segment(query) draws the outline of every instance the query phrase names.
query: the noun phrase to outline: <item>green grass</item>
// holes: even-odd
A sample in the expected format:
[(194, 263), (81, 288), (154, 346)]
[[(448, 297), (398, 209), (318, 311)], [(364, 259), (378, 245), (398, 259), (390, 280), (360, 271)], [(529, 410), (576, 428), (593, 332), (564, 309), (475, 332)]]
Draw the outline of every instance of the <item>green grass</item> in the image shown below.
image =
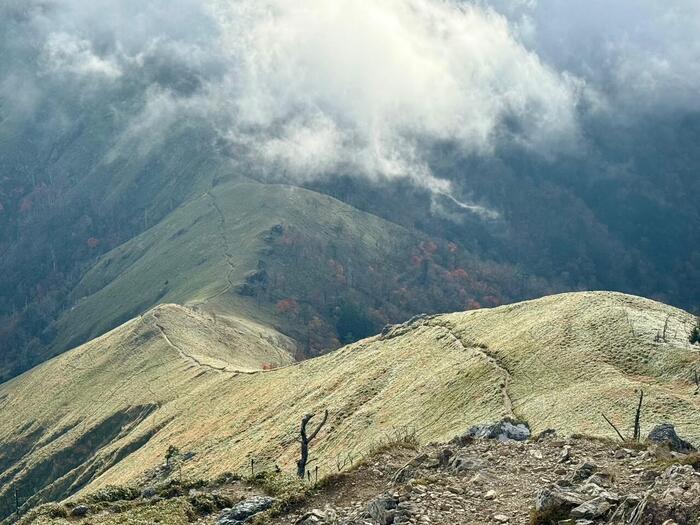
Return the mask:
[[(169, 303), (206, 306), (220, 314), (255, 320), (265, 324), (284, 323), (270, 305), (262, 305), (236, 294), (232, 287), (244, 282), (246, 275), (257, 268), (266, 248), (265, 237), (272, 227), (281, 224), (288, 228), (333, 242), (337, 257), (361, 260), (378, 266), (389, 262), (392, 246), (417, 240), (403, 229), (372, 215), (358, 211), (328, 196), (289, 186), (234, 182), (217, 186), (173, 211), (160, 223), (128, 242), (102, 256), (83, 278), (71, 296), (74, 305), (57, 322), (56, 350), (64, 350), (97, 336), (158, 304)], [(318, 280), (320, 268), (301, 265), (284, 269), (289, 288), (310, 289)], [(337, 232), (339, 227), (343, 232), (339, 239)]]

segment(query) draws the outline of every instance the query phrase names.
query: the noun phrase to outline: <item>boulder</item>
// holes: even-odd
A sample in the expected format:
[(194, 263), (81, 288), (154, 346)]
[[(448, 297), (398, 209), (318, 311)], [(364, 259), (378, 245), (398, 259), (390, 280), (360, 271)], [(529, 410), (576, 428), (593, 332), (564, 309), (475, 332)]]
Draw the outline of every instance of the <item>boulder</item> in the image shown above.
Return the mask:
[(595, 484), (601, 487), (608, 488), (612, 487), (612, 476), (610, 473), (603, 471), (594, 474), (587, 479), (584, 483), (590, 483)]
[(407, 523), (411, 521), (417, 510), (414, 504), (409, 501), (400, 501), (398, 494), (386, 494), (371, 502), (368, 506), (367, 513), (374, 521), (380, 525), (385, 525)]
[(611, 508), (611, 504), (603, 497), (598, 497), (586, 502), (585, 502), (571, 510), (570, 515), (574, 518), (594, 519), (605, 515)]
[(90, 508), (86, 505), (81, 504), (74, 507), (70, 512), (70, 516), (75, 517), (82, 517), (86, 516), (89, 512)]
[(501, 441), (525, 441), (529, 439), (531, 434), (529, 427), (526, 423), (507, 418), (499, 422), (491, 425), (479, 425), (471, 427), (467, 433), (468, 436), (479, 439), (495, 439)]
[(397, 516), (399, 502), (398, 498), (390, 495), (385, 495), (376, 499), (369, 503), (367, 511), (371, 518), (380, 525), (388, 525), (392, 524)]
[(216, 525), (239, 525), (248, 521), (251, 517), (272, 507), (277, 500), (274, 498), (263, 496), (254, 496), (241, 502), (230, 508), (222, 510)]
[(322, 524), (326, 522), (326, 513), (318, 509), (312, 509), (311, 511), (307, 512), (298, 519), (295, 523), (295, 525), (311, 525)]
[(484, 468), (488, 464), (486, 460), (478, 457), (473, 457), (458, 455), (450, 458), (448, 462), (448, 468), (455, 473), (461, 473), (478, 471)]
[(580, 482), (585, 480), (589, 478), (598, 471), (598, 467), (594, 464), (589, 462), (585, 462), (578, 466), (572, 475), (572, 480), (575, 482)]
[(557, 432), (555, 429), (549, 428), (540, 433), (537, 437), (537, 441), (544, 440), (549, 440), (553, 439), (557, 437)]
[(672, 451), (686, 454), (698, 451), (693, 445), (679, 437), (673, 424), (665, 423), (654, 427), (647, 437), (647, 441), (650, 443), (668, 445)]
[(585, 503), (584, 498), (580, 494), (556, 485), (550, 485), (539, 490), (536, 496), (535, 507), (538, 512), (556, 514), (565, 514), (569, 512), (573, 509)]

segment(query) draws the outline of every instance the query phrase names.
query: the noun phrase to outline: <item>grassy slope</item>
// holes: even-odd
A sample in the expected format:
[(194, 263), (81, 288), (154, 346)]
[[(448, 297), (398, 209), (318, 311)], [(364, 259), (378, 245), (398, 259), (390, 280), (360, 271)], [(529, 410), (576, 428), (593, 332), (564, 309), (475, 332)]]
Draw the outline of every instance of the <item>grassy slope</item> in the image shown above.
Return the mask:
[[(252, 361), (242, 361), (237, 349), (248, 346), (253, 354), (283, 365), (286, 353), (274, 339), (261, 338), (257, 349), (254, 329), (233, 340), (233, 327), (216, 346), (219, 321), (180, 307), (163, 306), (93, 342), (65, 354), (0, 387), (1, 410), (0, 437), (6, 451), (19, 450), (19, 438), (41, 428), (33, 451), (14, 463), (26, 469), (8, 478), (37, 480), (37, 465), (45, 458), (57, 457), (90, 429), (114, 414), (130, 413), (129, 423), (108, 440), (90, 439), (85, 464), (97, 466), (82, 473), (88, 490), (111, 483), (126, 483), (160, 463), (169, 444), (197, 454), (185, 464), (184, 475), (211, 477), (224, 471), (246, 468), (253, 456), (262, 469), (276, 462), (288, 469), (295, 463), (297, 422), (305, 412), (330, 408), (330, 421), (313, 450), (322, 474), (334, 470), (337, 456), (365, 451), (395, 427), (412, 426), (422, 441), (445, 440), (476, 423), (493, 420), (512, 413), (529, 421), (536, 432), (552, 426), (566, 433), (580, 432), (608, 436), (612, 433), (599, 415), (603, 410), (625, 430), (631, 426), (636, 389), (643, 387), (647, 396), (642, 431), (663, 420), (671, 420), (687, 438), (700, 443), (700, 428), (694, 423), (700, 415), (700, 403), (689, 375), (700, 362), (700, 351), (686, 342), (693, 316), (674, 308), (639, 298), (609, 293), (575, 293), (485, 310), (431, 317), (396, 327), (386, 335), (365, 340), (325, 356), (264, 373), (243, 374), (233, 371), (255, 367)], [(668, 343), (656, 343), (653, 337), (669, 317)], [(152, 407), (135, 415), (133, 406)], [(71, 429), (57, 437), (59, 429)]]
[[(55, 345), (56, 350), (64, 350), (97, 336), (160, 303), (196, 304), (208, 303), (216, 311), (273, 322), (274, 315), (232, 292), (231, 287), (243, 281), (247, 273), (256, 268), (264, 244), (263, 237), (274, 226), (281, 224), (303, 231), (310, 228), (317, 234), (325, 232), (335, 238), (334, 228), (342, 225), (344, 240), (337, 242), (346, 252), (354, 250), (376, 259), (380, 264), (393, 243), (410, 237), (407, 231), (370, 214), (361, 212), (327, 196), (294, 187), (253, 183), (229, 183), (214, 188), (176, 210), (160, 223), (132, 240), (104, 255), (85, 276), (73, 294), (74, 306), (57, 323), (58, 336)], [(304, 269), (312, 275), (314, 269)]]

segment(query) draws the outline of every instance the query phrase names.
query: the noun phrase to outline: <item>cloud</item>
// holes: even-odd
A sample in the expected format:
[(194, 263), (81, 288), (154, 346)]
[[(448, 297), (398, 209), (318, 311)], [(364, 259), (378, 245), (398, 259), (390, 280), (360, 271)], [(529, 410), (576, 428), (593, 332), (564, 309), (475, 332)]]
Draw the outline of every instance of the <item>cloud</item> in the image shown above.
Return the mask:
[(576, 150), (591, 119), (626, 119), (644, 112), (700, 110), (700, 4), (693, 0), (591, 0), (584, 3), (565, 0), (167, 0), (8, 0), (0, 9), (0, 93), (8, 107), (37, 108), (42, 100), (81, 108), (88, 101), (124, 113), (122, 133), (115, 141), (113, 155), (136, 144), (142, 154), (158, 146), (178, 119), (197, 119), (211, 126), (241, 162), (273, 177), (306, 180), (341, 173), (380, 178), (407, 178), (437, 193), (451, 194), (451, 186), (431, 164), (436, 149), (445, 144), (467, 155), (491, 156), (513, 147), (551, 159)]
[(49, 73), (66, 73), (80, 76), (87, 75), (102, 76), (112, 79), (119, 77), (122, 73), (121, 69), (112, 58), (97, 56), (92, 48), (91, 42), (63, 32), (50, 34), (45, 42), (42, 57), (43, 69)]
[(213, 11), (222, 29), (220, 46), (226, 52), (236, 74), (230, 85), (231, 107), (236, 119), (229, 136), (234, 140), (255, 130), (258, 154), (276, 161), (288, 157), (290, 170), (308, 175), (331, 170), (337, 165), (352, 166), (368, 175), (425, 177), (429, 170), (422, 151), (439, 142), (455, 142), (468, 151), (487, 155), (503, 140), (513, 140), (525, 147), (543, 151), (571, 139), (577, 132), (576, 113), (578, 82), (570, 76), (557, 73), (519, 43), (510, 30), (507, 19), (490, 9), (451, 1), (433, 0), (349, 0), (296, 2), (291, 0), (243, 0), (214, 4)]
[(508, 15), (512, 25), (526, 29), (522, 33), (526, 45), (558, 70), (566, 70), (585, 80), (589, 86), (594, 86), (616, 116), (623, 117), (642, 112), (695, 111), (700, 110), (700, 35), (700, 4), (695, 0), (590, 0), (586, 2), (573, 2), (566, 0), (534, 0), (509, 11)]

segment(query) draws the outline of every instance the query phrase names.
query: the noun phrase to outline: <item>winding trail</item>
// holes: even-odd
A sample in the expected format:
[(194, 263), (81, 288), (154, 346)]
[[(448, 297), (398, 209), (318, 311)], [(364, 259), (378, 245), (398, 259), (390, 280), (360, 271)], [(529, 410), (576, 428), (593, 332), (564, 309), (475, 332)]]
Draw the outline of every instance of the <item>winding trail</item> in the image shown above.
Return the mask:
[(177, 351), (182, 358), (200, 368), (221, 373), (240, 373), (240, 371), (234, 371), (230, 370), (225, 367), (217, 367), (203, 362), (192, 355), (184, 351), (180, 346), (176, 344), (170, 339), (162, 325), (158, 323), (158, 318), (156, 314), (154, 316), (156, 320), (154, 324), (157, 328), (161, 335), (168, 345)]
[(189, 353), (171, 339), (166, 332), (164, 327), (158, 321), (158, 315), (154, 313), (154, 325), (158, 330), (164, 341), (179, 354), (182, 359), (189, 362), (195, 366), (206, 371), (229, 374), (233, 377), (240, 375), (256, 375), (276, 372), (283, 369), (301, 365), (304, 362), (296, 362), (267, 370), (249, 370), (231, 369), (225, 366), (219, 367), (206, 363)]
[(211, 193), (207, 192), (204, 194), (210, 201), (212, 206), (218, 215), (219, 219), (219, 231), (222, 242), (224, 256), (229, 267), (226, 277), (227, 284), (224, 289), (210, 297), (204, 302), (210, 301), (229, 292), (234, 286), (232, 276), (236, 268), (235, 264), (233, 262), (233, 256), (230, 249), (230, 243), (226, 231), (226, 221), (225, 216), (216, 199)]
[(517, 418), (514, 412), (514, 403), (509, 393), (509, 389), (512, 378), (511, 373), (492, 355), (483, 348), (471, 345), (467, 348), (459, 336), (455, 335), (451, 328), (442, 324), (431, 323), (427, 323), (427, 326), (440, 328), (446, 332), (465, 352), (469, 350), (476, 352), (491, 364), (501, 373), (503, 380), (500, 386), (504, 406), (508, 416), (516, 420)]

